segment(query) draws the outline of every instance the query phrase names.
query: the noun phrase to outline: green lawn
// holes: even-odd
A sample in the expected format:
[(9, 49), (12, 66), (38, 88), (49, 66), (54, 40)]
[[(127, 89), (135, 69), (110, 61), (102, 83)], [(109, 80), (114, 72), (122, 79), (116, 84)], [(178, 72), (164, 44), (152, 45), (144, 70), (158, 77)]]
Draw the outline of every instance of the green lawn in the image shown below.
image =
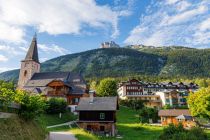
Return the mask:
[[(155, 140), (160, 134), (163, 128), (162, 127), (158, 127), (146, 125), (139, 124), (138, 121), (138, 116), (136, 112), (135, 111), (125, 107), (120, 107), (120, 109), (117, 113), (117, 128), (119, 132), (119, 133), (123, 138), (123, 140)], [(71, 129), (70, 131), (75, 134), (76, 137), (80, 140), (114, 140), (117, 138), (112, 138), (98, 137), (83, 130), (82, 129), (74, 128), (75, 129)]]
[(67, 122), (74, 120), (76, 120), (77, 116), (76, 116), (71, 113), (67, 112), (68, 113), (62, 113), (62, 118), (59, 118), (59, 114), (55, 114), (51, 115), (47, 114), (42, 114), (36, 119), (40, 125), (45, 127), (53, 125), (55, 125)]
[[(163, 127), (153, 126), (140, 124), (138, 120), (138, 116), (137, 112), (128, 108), (124, 107), (121, 106), (119, 111), (117, 113), (117, 128), (119, 132), (119, 134), (123, 137), (122, 140), (156, 140), (162, 131), (163, 129)], [(117, 140), (117, 138), (111, 138), (101, 137), (97, 136), (78, 128), (71, 128), (71, 129), (67, 126), (61, 126), (63, 127), (51, 128), (53, 129), (48, 129), (48, 131), (69, 131), (73, 133), (78, 139), (79, 140)], [(209, 131), (206, 130), (207, 133), (210, 140), (210, 131), (208, 130)]]

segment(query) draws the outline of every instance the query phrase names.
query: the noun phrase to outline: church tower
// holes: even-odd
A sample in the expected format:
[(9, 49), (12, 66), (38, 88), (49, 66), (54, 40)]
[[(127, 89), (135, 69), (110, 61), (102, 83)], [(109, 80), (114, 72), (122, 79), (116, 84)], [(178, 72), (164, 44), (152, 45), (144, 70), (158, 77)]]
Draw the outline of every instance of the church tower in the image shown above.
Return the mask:
[(21, 67), (19, 75), (18, 85), (18, 89), (23, 89), (23, 88), (27, 82), (33, 75), (35, 73), (39, 73), (40, 71), (40, 65), (38, 56), (37, 41), (36, 35), (34, 35), (34, 36), (31, 43), (30, 47), (24, 60), (21, 61)]

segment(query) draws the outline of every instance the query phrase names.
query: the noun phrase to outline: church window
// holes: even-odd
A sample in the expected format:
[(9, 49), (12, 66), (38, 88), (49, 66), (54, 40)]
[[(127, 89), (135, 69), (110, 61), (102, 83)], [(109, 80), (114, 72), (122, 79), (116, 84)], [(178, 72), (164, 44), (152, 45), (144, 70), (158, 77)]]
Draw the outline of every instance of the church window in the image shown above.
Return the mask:
[(27, 75), (27, 71), (25, 69), (24, 74), (25, 77)]

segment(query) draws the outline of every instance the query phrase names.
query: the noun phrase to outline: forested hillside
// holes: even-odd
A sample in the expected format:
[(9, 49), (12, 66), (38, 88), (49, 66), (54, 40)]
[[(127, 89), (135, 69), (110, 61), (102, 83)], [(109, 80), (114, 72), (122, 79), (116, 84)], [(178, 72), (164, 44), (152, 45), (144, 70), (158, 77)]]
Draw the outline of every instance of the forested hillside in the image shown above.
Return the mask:
[[(85, 76), (86, 78), (90, 78), (94, 77), (98, 78), (103, 77), (124, 77), (132, 75), (141, 75), (171, 77), (187, 77), (191, 78), (198, 77), (205, 77), (210, 76), (210, 49), (195, 49), (183, 47), (174, 47), (176, 46), (168, 47), (160, 47), (138, 46), (128, 46), (123, 48), (115, 48), (97, 49), (83, 52), (79, 53), (66, 55), (55, 58), (42, 63), (41, 67), (41, 71), (70, 71), (79, 72)], [(19, 70), (5, 72), (0, 74), (0, 79), (9, 80), (17, 80), (18, 76)]]
[(166, 57), (167, 59), (165, 66), (161, 69), (160, 75), (176, 76), (180, 76), (199, 77), (205, 77), (210, 75), (210, 49), (196, 49), (178, 46), (162, 47), (152, 47), (144, 46), (140, 45), (142, 46), (131, 46), (127, 47), (130, 48), (143, 52), (157, 55), (161, 57)]
[[(109, 48), (105, 49), (97, 49), (79, 53), (62, 56), (49, 60), (41, 64), (41, 72), (50, 71), (68, 71), (79, 72), (88, 78), (91, 77), (106, 77), (111, 76), (111, 77), (131, 75), (135, 74), (158, 75), (165, 64), (165, 57), (161, 57), (157, 55), (137, 51), (132, 49), (122, 48)], [(0, 79), (17, 81), (19, 70), (10, 71), (6, 72), (0, 74)]]

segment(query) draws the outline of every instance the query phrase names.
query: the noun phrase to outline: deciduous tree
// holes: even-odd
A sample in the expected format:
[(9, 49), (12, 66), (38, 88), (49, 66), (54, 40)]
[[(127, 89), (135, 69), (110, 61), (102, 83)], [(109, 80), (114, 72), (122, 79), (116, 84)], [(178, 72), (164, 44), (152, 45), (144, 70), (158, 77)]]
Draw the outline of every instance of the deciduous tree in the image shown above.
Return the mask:
[(106, 78), (102, 80), (101, 79), (99, 86), (97, 88), (97, 94), (100, 96), (117, 96), (117, 83), (114, 79), (110, 78)]
[(194, 93), (190, 93), (189, 97), (188, 98), (188, 102), (190, 110), (193, 116), (197, 116), (206, 118), (210, 118), (210, 87), (206, 88), (202, 88), (198, 90), (198, 91)]

